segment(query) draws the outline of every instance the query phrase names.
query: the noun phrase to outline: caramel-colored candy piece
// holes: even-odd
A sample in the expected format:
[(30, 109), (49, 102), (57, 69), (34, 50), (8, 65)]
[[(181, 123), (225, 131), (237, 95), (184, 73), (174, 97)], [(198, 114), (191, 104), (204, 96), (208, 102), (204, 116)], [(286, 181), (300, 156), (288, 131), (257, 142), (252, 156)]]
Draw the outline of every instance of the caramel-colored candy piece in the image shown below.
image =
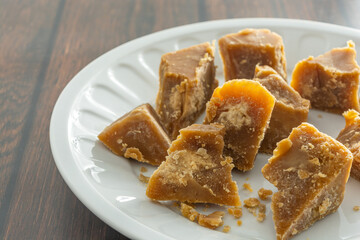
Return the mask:
[(247, 171), (253, 168), (255, 157), (268, 125), (274, 105), (275, 99), (258, 81), (244, 80), (236, 80), (228, 81), (221, 87), (216, 88), (211, 99), (207, 104), (206, 115), (204, 123), (219, 123), (224, 125), (226, 129), (224, 152), (224, 156), (230, 156), (236, 168), (243, 171)]
[(342, 129), (337, 138), (337, 140), (344, 144), (352, 153), (354, 157), (350, 174), (352, 177), (360, 181), (360, 120), (359, 113), (354, 110), (350, 110), (342, 114), (345, 118), (346, 124), (344, 129)]
[(194, 124), (186, 128), (180, 130), (180, 136), (174, 141), (168, 151), (169, 155), (166, 159), (152, 175), (149, 182), (146, 193), (148, 197), (154, 200), (177, 200), (182, 202), (197, 203), (195, 202), (222, 204), (226, 205), (237, 206), (241, 205), (236, 182), (232, 181), (231, 172), (233, 165), (230, 158), (223, 158), (222, 155), (224, 143), (223, 138), (225, 131), (224, 127), (220, 125), (208, 125)]
[(173, 52), (162, 55), (159, 73), (160, 77), (160, 86), (156, 101), (156, 109), (165, 127), (169, 134), (171, 139), (175, 139), (179, 133), (180, 129), (188, 126), (195, 122), (205, 108), (207, 102), (210, 98), (213, 91), (217, 86), (218, 82), (215, 78), (214, 53), (214, 44), (205, 43)]
[(99, 140), (114, 153), (125, 158), (131, 158), (136, 160), (154, 165), (160, 165), (167, 155), (167, 150), (171, 143), (170, 139), (161, 125), (160, 119), (154, 109), (148, 104), (144, 104), (137, 107), (108, 126), (98, 135)]
[(308, 100), (304, 99), (291, 87), (285, 81), (275, 70), (268, 66), (256, 66), (254, 79), (260, 82), (276, 99), (275, 104), (270, 121), (269, 126), (266, 132), (264, 139), (261, 144), (259, 151), (262, 152), (271, 154), (276, 147), (277, 142), (289, 136), (290, 133), (293, 128), (298, 126), (303, 122), (307, 121), (310, 104)]
[(315, 58), (311, 56), (307, 59), (301, 61), (296, 64), (292, 76), (291, 86), (303, 97), (310, 100), (312, 107), (319, 109), (336, 113), (342, 113), (347, 110), (351, 109), (360, 110), (358, 95), (359, 80), (360, 74), (360, 68), (356, 61), (356, 53), (354, 43), (350, 41), (348, 43), (348, 47), (340, 48), (335, 48), (328, 52)]
[(279, 191), (273, 195), (271, 205), (277, 238), (279, 240), (285, 240), (290, 238), (294, 235), (308, 228), (315, 222), (336, 211), (344, 198), (345, 185), (348, 179), (353, 158), (351, 152), (339, 142), (323, 133), (319, 132), (316, 128), (307, 123), (303, 123), (293, 130), (289, 137), (279, 142), (274, 154), (269, 160), (262, 170), (264, 177), (277, 187)]
[(286, 78), (286, 60), (284, 52), (284, 47), (282, 39), (278, 34), (274, 33), (267, 29), (246, 29), (236, 33), (227, 35), (219, 39), (219, 47), (220, 53), (224, 66), (224, 72), (225, 80), (240, 79), (244, 78), (249, 79), (253, 78), (255, 66), (258, 64), (263, 65), (268, 65), (275, 69), (285, 80)]

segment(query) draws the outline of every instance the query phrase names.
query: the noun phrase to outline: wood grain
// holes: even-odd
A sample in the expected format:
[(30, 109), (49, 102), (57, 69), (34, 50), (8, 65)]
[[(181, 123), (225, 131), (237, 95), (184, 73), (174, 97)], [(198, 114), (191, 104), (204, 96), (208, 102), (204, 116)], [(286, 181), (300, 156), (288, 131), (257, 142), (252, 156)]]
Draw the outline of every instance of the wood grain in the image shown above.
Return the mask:
[[(33, 112), (39, 91), (37, 87), (41, 85), (40, 79), (44, 77), (44, 72), (47, 68), (46, 57), (49, 57), (46, 47), (50, 41), (53, 33), (52, 28), (54, 24), (56, 12), (58, 8), (58, 1), (47, 2), (49, 1), (36, 0), (31, 3), (22, 3), (19, 1), (0, 1), (0, 51), (1, 55), (0, 60), (0, 127), (1, 134), (0, 141), (0, 152), (1, 156), (0, 167), (0, 181), (1, 185), (0, 192), (0, 239), (6, 230), (6, 225), (10, 215), (10, 210), (17, 181), (18, 170), (21, 164), (21, 159), (23, 155), (22, 149), (30, 139), (31, 118), (33, 117)], [(36, 11), (44, 11), (34, 19), (32, 14)]]
[(127, 239), (108, 226), (88, 210), (73, 194), (62, 179), (54, 163), (49, 144), (49, 125), (52, 109), (61, 91), (76, 73), (97, 57), (117, 46), (128, 41), (147, 34), (172, 27), (202, 21), (230, 18), (267, 17), (295, 18), (313, 20), (360, 28), (359, 0), (305, 0), (301, 1), (291, 0), (200, 0), (196, 1), (138, 0), (108, 0), (104, 1), (88, 0), (40, 0), (18, 1), (0, 0), (0, 170), (0, 239)]

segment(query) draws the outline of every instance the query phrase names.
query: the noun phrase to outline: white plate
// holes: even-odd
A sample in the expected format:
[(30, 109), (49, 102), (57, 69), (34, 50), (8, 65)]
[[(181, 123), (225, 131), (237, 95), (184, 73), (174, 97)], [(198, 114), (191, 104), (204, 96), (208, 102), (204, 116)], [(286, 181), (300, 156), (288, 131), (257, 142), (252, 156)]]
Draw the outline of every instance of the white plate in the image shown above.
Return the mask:
[[(158, 87), (158, 66), (162, 54), (206, 41), (217, 39), (225, 34), (239, 31), (244, 28), (268, 28), (280, 34), (284, 40), (289, 75), (296, 62), (311, 55), (318, 55), (334, 47), (345, 46), (347, 40), (351, 39), (360, 46), (360, 31), (344, 27), (308, 21), (281, 19), (233, 19), (194, 24), (175, 28), (155, 33), (132, 41), (115, 48), (94, 61), (77, 74), (64, 90), (55, 105), (50, 124), (50, 139), (52, 152), (59, 171), (76, 196), (94, 213), (105, 222), (128, 237), (143, 239), (275, 239), (275, 235), (269, 201), (267, 201), (267, 217), (263, 223), (259, 223), (247, 210), (243, 208), (242, 227), (237, 227), (235, 219), (227, 214), (224, 219), (226, 224), (232, 227), (230, 232), (226, 234), (219, 231), (208, 230), (182, 217), (170, 203), (154, 203), (145, 196), (146, 186), (138, 180), (140, 166), (146, 165), (115, 156), (97, 140), (97, 135), (109, 124), (138, 105), (148, 102), (154, 105)], [(347, 184), (345, 198), (337, 212), (316, 223), (309, 229), (292, 239), (360, 239), (360, 212), (353, 212), (353, 206), (360, 205), (360, 183), (351, 178)], [(259, 171), (270, 156), (258, 154), (254, 168), (251, 172), (242, 174), (234, 170), (233, 175), (239, 186), (241, 200), (251, 197), (257, 197), (257, 190), (262, 187), (275, 190), (273, 186), (264, 179)], [(310, 111), (309, 122), (314, 124), (320, 130), (334, 137), (345, 126), (342, 116), (318, 111)], [(222, 64), (217, 52), (216, 59), (218, 79), (223, 82)], [(254, 190), (252, 194), (241, 187), (247, 178)], [(146, 166), (151, 170), (144, 174), (149, 176), (155, 168)]]

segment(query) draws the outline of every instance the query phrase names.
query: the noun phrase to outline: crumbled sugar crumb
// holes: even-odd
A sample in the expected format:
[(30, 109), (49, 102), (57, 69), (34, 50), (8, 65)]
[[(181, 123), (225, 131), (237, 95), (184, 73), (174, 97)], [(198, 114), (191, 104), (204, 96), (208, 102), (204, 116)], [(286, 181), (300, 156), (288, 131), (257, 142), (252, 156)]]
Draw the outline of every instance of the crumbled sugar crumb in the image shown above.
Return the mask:
[(258, 191), (259, 198), (262, 200), (266, 200), (269, 198), (267, 197), (273, 194), (273, 192), (272, 191), (267, 189), (262, 188), (261, 187)]
[(244, 183), (243, 186), (243, 188), (251, 192), (253, 192), (253, 190), (250, 184), (248, 183)]
[(223, 217), (225, 213), (221, 211), (216, 211), (208, 215), (206, 215), (200, 214), (198, 220), (199, 225), (209, 228), (214, 229), (223, 225), (224, 221), (223, 223), (222, 217)]
[(314, 159), (310, 159), (309, 162), (315, 165), (320, 166), (320, 163), (318, 158), (312, 158)]
[(353, 209), (355, 211), (359, 211), (360, 210), (360, 206), (354, 206)]
[(237, 223), (238, 226), (241, 226), (242, 225), (242, 221), (240, 220), (238, 220)]
[(225, 233), (228, 233), (230, 231), (231, 227), (227, 225), (225, 225), (223, 229), (224, 234)]
[(150, 178), (151, 177), (147, 177), (145, 176), (141, 173), (140, 172), (139, 179), (140, 181), (144, 183), (148, 183)]
[(194, 221), (198, 219), (199, 215), (199, 213), (194, 209), (195, 208), (187, 204), (183, 203), (181, 203), (181, 209), (180, 209), (183, 216), (187, 218), (191, 221)]
[(185, 203), (181, 203), (181, 211), (182, 215), (191, 221), (196, 222), (200, 225), (207, 228), (214, 229), (223, 225), (223, 223), (224, 223), (222, 218), (225, 214), (225, 212), (221, 211), (216, 211), (208, 215), (201, 214), (195, 210), (194, 206), (190, 204)]
[(262, 204), (260, 204), (259, 207), (259, 211), (257, 219), (257, 221), (262, 222), (265, 220), (266, 214), (265, 215), (266, 211), (266, 205)]
[(300, 178), (301, 179), (305, 179), (309, 177), (310, 176), (308, 172), (304, 170), (301, 169), (297, 171), (299, 179)]
[(240, 207), (230, 207), (232, 208), (228, 208), (228, 212), (231, 216), (232, 215), (237, 219), (241, 217), (242, 215), (242, 208)]
[(260, 202), (258, 199), (254, 198), (247, 198), (249, 199), (245, 199), (244, 202), (244, 206), (248, 208), (253, 208), (259, 206)]
[(140, 169), (140, 173), (141, 171), (143, 173), (148, 171), (149, 170), (145, 167), (141, 167)]

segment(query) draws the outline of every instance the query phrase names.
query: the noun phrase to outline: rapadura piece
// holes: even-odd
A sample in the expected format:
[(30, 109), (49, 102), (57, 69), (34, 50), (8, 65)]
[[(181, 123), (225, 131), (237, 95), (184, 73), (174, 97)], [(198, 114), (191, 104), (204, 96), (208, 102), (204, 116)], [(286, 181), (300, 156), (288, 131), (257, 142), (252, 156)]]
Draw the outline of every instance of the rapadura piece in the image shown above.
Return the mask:
[(225, 143), (224, 150), (224, 156), (230, 156), (236, 168), (243, 171), (247, 171), (253, 168), (256, 155), (260, 146), (260, 144), (264, 137), (265, 132), (268, 126), (272, 111), (275, 103), (275, 99), (268, 90), (267, 90), (257, 81), (242, 79), (244, 80), (236, 80), (228, 81), (221, 87), (216, 88), (210, 101), (207, 103), (206, 114), (204, 121), (205, 124), (214, 123), (219, 123), (225, 126), (226, 130), (224, 139)]
[(201, 114), (205, 108), (206, 103), (210, 98), (213, 91), (217, 86), (218, 82), (215, 78), (214, 53), (214, 45), (208, 42), (162, 55), (159, 73), (160, 81), (159, 90), (156, 101), (156, 109), (169, 135), (172, 140), (176, 139), (180, 129), (188, 126), (194, 123)]
[(231, 171), (234, 166), (230, 158), (225, 158), (222, 156), (224, 144), (223, 137), (225, 133), (225, 128), (221, 125), (210, 125), (194, 124), (181, 130), (178, 138), (172, 142), (171, 146), (168, 151), (169, 155), (166, 159), (153, 174), (150, 178), (146, 193), (149, 198), (155, 200), (175, 200), (183, 202), (196, 203), (212, 203), (224, 205), (238, 206), (241, 204), (238, 192), (238, 188), (236, 182), (232, 181)]
[(160, 165), (167, 155), (167, 150), (171, 143), (169, 138), (162, 126), (159, 118), (154, 109), (148, 104), (144, 104), (139, 106), (115, 121), (101, 132), (98, 136), (99, 140), (114, 153), (120, 156), (137, 160), (141, 162), (145, 162), (154, 165)]
[(310, 57), (297, 63), (293, 71), (291, 85), (302, 97), (311, 101), (311, 107), (335, 113), (342, 113), (347, 110), (352, 109), (359, 111), (360, 109), (358, 94), (360, 72), (360, 68), (356, 61), (356, 52), (354, 43), (350, 40), (347, 47), (341, 48), (335, 48), (328, 52), (317, 57)]
[(271, 66), (273, 68), (286, 80), (286, 61), (283, 42), (281, 36), (267, 29), (245, 29), (240, 32), (226, 35), (219, 39), (219, 46), (220, 54), (224, 65), (224, 73), (225, 81), (236, 79), (252, 79), (254, 75), (255, 66), (259, 64)]
[(262, 172), (266, 179), (280, 190), (273, 195), (271, 205), (277, 238), (279, 240), (286, 240), (306, 229), (318, 220), (336, 211), (340, 205), (344, 197), (345, 185), (349, 177), (350, 170), (353, 159), (351, 152), (341, 143), (327, 135), (318, 131), (315, 127), (307, 123), (303, 123), (298, 127), (293, 129), (289, 137), (279, 142), (277, 147), (274, 151), (274, 155), (270, 158), (268, 163), (263, 167)]
[(337, 138), (337, 140), (344, 144), (352, 153), (354, 158), (352, 165), (351, 172), (351, 176), (359, 181), (360, 181), (360, 120), (359, 113), (354, 110), (350, 110), (344, 113), (343, 112), (344, 119), (345, 117), (346, 124), (344, 129), (342, 129)]
[(310, 105), (309, 101), (303, 98), (290, 86), (287, 83), (274, 69), (268, 66), (260, 66), (256, 66), (254, 79), (260, 82), (276, 99), (275, 104), (270, 121), (268, 129), (266, 131), (264, 139), (261, 144), (259, 151), (266, 153), (271, 154), (276, 147), (277, 142), (289, 136), (289, 135), (293, 128), (298, 126), (303, 122), (307, 121), (308, 114)]

